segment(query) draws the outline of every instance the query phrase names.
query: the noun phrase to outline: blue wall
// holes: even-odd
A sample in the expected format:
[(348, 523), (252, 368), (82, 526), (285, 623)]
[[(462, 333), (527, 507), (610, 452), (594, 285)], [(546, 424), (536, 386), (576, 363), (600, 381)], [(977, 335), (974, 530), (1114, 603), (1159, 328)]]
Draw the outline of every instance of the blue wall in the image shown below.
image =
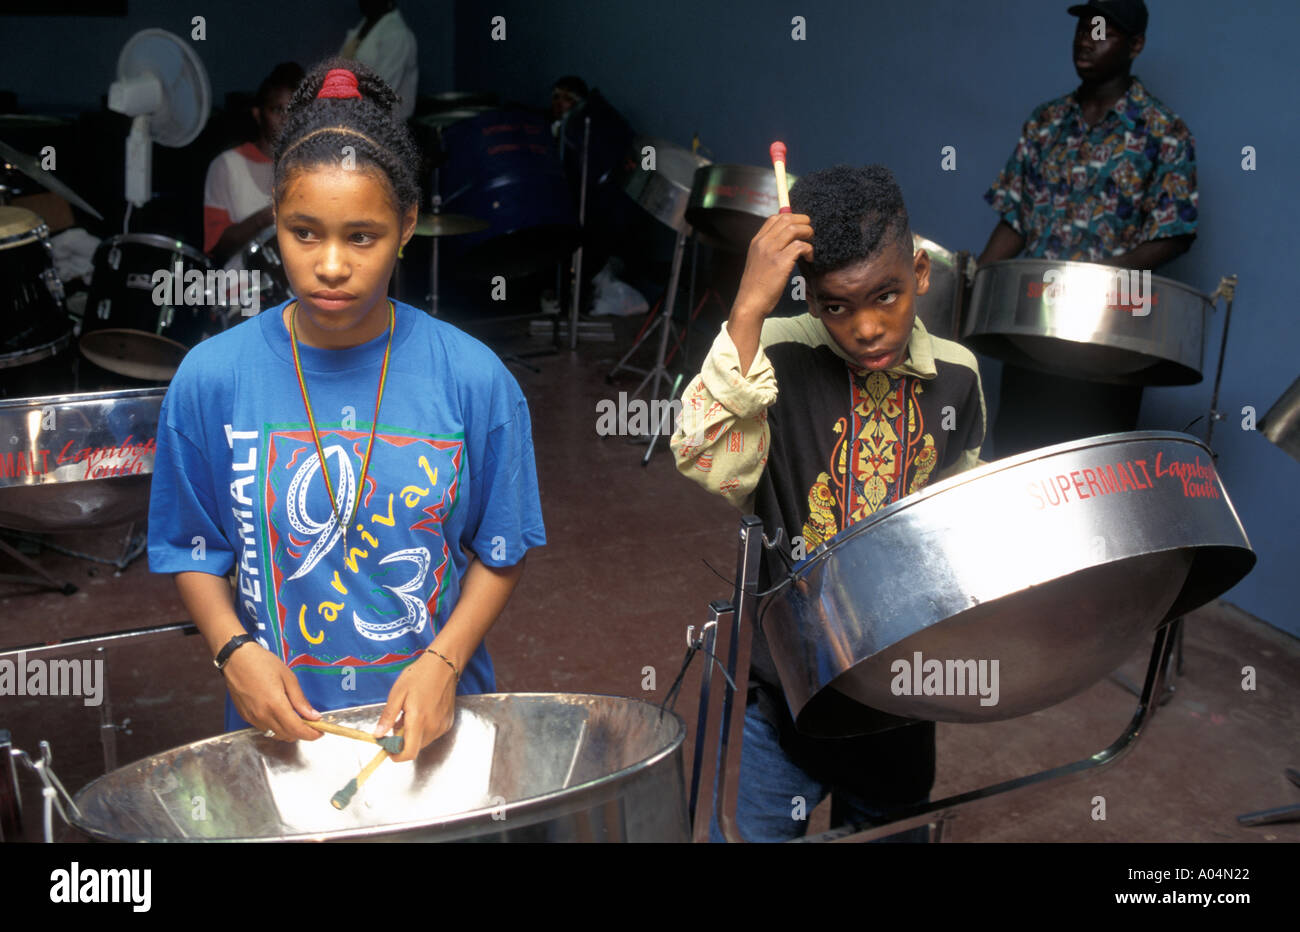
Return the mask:
[[(916, 0), (907, 3), (659, 0), (648, 5), (577, 0), (495, 0), (491, 5), (457, 0), (455, 82), (462, 88), (490, 88), (541, 107), (558, 75), (575, 72), (603, 91), (639, 130), (685, 143), (698, 131), (717, 161), (765, 164), (768, 142), (779, 137), (789, 144), (791, 171), (840, 162), (882, 161), (893, 169), (903, 187), (916, 229), (951, 249), (981, 250), (995, 219), (980, 197), (1009, 154), (1024, 120), (1035, 105), (1072, 89), (1077, 82), (1069, 56), (1074, 21), (1064, 12), (1069, 2)], [(1206, 0), (1148, 0), (1152, 25), (1134, 72), (1187, 121), (1197, 140), (1202, 233), (1190, 252), (1161, 273), (1210, 292), (1226, 272), (1241, 276), (1219, 407), (1234, 414), (1215, 430), (1221, 472), (1260, 558), (1257, 567), (1228, 597), (1243, 609), (1299, 635), (1295, 588), (1300, 557), (1300, 465), (1241, 424), (1241, 408), (1251, 404), (1260, 416), (1300, 372), (1300, 314), (1294, 294), (1300, 246), (1296, 230), (1296, 154), (1300, 149), (1295, 103), (1300, 87), (1293, 46), (1300, 24), (1300, 5), (1283, 0), (1245, 5)], [(1179, 430), (1208, 407), (1223, 316), (1215, 313), (1207, 341), (1206, 380), (1201, 386), (1147, 390), (1141, 426)], [(957, 172), (940, 171), (940, 148), (957, 147)], [(490, 18), (506, 16), (506, 42), (490, 40)], [(1257, 149), (1258, 171), (1241, 170), (1241, 148)], [(806, 17), (807, 41), (792, 41), (791, 17)], [(985, 372), (991, 397), (997, 384), (995, 366)]]
[[(129, 0), (126, 17), (34, 16), (0, 15), (0, 88), (18, 93), (20, 105), (31, 112), (73, 114), (84, 109), (94, 109), (116, 75), (117, 56), (128, 37), (145, 28), (162, 28), (188, 40), (193, 15), (205, 16), (206, 41), (193, 43), (208, 72), (216, 105), (221, 105), (229, 91), (253, 92), (277, 61), (295, 60), (306, 67), (338, 51), (347, 30), (361, 19), (356, 0), (221, 0), (189, 5), (166, 0)], [(452, 82), (452, 0), (399, 3), (404, 17), (417, 36), (421, 92), (430, 93), (449, 89)]]
[[(995, 218), (979, 198), (1008, 154), (1031, 107), (1074, 87), (1067, 0), (915, 0), (896, 2), (660, 0), (652, 4), (590, 0), (492, 0), (405, 0), (400, 6), (420, 41), (421, 92), (482, 88), (543, 106), (555, 76), (576, 72), (603, 90), (640, 130), (686, 143), (696, 131), (718, 161), (763, 164), (772, 138), (789, 143), (792, 171), (839, 162), (882, 161), (896, 171), (918, 231), (953, 249), (980, 250)], [(1300, 329), (1293, 291), (1300, 239), (1285, 218), (1295, 216), (1294, 158), (1300, 147), (1295, 104), (1300, 88), (1292, 44), (1300, 26), (1300, 6), (1286, 0), (1243, 5), (1204, 0), (1149, 0), (1153, 21), (1135, 73), (1189, 123), (1198, 142), (1202, 232), (1191, 252), (1161, 272), (1209, 292), (1225, 272), (1241, 276), (1219, 407), (1234, 413), (1251, 404), (1260, 416), (1300, 372)], [(126, 18), (0, 16), (0, 87), (17, 92), (22, 106), (39, 113), (94, 108), (113, 77), (117, 53), (130, 34), (155, 25), (188, 37), (193, 10), (162, 0), (131, 0)], [(1243, 431), (1236, 412), (1215, 433), (1222, 473), (1260, 558), (1257, 568), (1229, 597), (1242, 608), (1300, 635), (1293, 585), (1300, 560), (1300, 466), (1257, 434)], [(196, 9), (207, 17), (208, 43), (199, 47), (219, 103), (230, 90), (252, 91), (274, 62), (294, 57), (305, 65), (334, 51), (358, 16), (352, 0), (268, 3), (263, 0), (214, 0)], [(1207, 336), (1206, 383), (1194, 387), (1147, 390), (1142, 426), (1180, 429), (1207, 408), (1223, 315), (1219, 311)], [(940, 171), (940, 148), (956, 146), (958, 171)], [(1258, 151), (1258, 171), (1241, 171), (1241, 149), (1250, 144)], [(790, 19), (798, 13), (807, 19), (807, 40), (792, 42)], [(506, 16), (507, 41), (490, 40), (492, 15)], [(991, 404), (996, 391), (996, 366), (985, 371)]]

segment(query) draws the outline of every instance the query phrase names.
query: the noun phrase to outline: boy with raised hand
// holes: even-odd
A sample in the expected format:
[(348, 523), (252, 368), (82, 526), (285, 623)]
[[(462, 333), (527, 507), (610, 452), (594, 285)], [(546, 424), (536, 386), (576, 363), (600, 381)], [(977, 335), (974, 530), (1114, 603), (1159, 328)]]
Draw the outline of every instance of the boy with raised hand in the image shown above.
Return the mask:
[[(964, 346), (929, 335), (915, 314), (915, 299), (929, 289), (929, 257), (914, 249), (902, 194), (887, 168), (839, 166), (803, 176), (791, 191), (792, 213), (770, 217), (751, 242), (742, 280), (729, 317), (683, 397), (682, 415), (671, 443), (681, 472), (761, 519), (769, 539), (780, 529), (796, 561), (841, 530), (925, 485), (976, 465), (985, 432), (985, 410), (976, 359)], [(803, 735), (795, 727), (762, 630), (754, 632), (737, 817), (742, 834), (751, 841), (780, 841), (802, 836), (806, 828), (791, 800), (802, 796), (808, 812), (832, 791), (832, 825), (876, 820), (890, 809), (928, 799), (934, 776), (934, 725), (928, 721), (862, 736), (874, 712), (844, 696), (835, 712), (835, 731), (856, 737), (825, 739)], [(770, 318), (797, 264), (806, 281), (809, 313), (793, 318)], [(788, 571), (782, 555), (765, 552), (761, 588)]]

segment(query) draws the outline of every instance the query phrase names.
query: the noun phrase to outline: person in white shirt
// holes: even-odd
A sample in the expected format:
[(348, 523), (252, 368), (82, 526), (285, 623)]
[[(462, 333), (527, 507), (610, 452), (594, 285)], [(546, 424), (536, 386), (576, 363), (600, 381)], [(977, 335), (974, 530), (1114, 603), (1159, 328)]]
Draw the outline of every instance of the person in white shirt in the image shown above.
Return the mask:
[(359, 0), (359, 6), (364, 19), (348, 32), (340, 53), (341, 57), (358, 61), (371, 67), (399, 95), (399, 102), (394, 112), (395, 119), (405, 120), (414, 115), (418, 75), (416, 37), (404, 21), (393, 0)]
[(260, 86), (251, 112), (258, 128), (257, 138), (220, 154), (211, 164), (206, 177), (204, 193), (204, 251), (220, 263), (230, 259), (251, 239), (272, 223), (271, 204), (272, 154), (274, 143), (284, 122), (290, 97), (305, 75), (302, 67), (292, 61), (278, 64)]

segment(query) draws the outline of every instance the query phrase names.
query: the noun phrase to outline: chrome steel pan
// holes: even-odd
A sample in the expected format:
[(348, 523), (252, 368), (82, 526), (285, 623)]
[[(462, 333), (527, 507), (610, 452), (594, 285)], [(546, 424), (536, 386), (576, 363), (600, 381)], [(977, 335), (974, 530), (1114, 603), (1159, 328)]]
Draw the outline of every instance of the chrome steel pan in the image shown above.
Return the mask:
[[(683, 724), (678, 717), (639, 700), (589, 695), (547, 694), (496, 694), (458, 698), (453, 731), (426, 748), (414, 762), (384, 762), (342, 811), (329, 801), (375, 755), (376, 746), (328, 734), (313, 742), (281, 743), (249, 729), (212, 738), (156, 755), (98, 778), (79, 793), (73, 826), (96, 839), (126, 841), (379, 841), (689, 841), (682, 764)], [(367, 730), (377, 721), (381, 704), (329, 713), (326, 718)]]
[[(815, 734), (837, 733), (818, 708), (837, 690), (875, 709), (910, 718), (957, 722), (997, 721), (1044, 709), (1086, 688), (1112, 671), (1160, 625), (1224, 593), (1247, 574), (1256, 558), (1204, 444), (1184, 434), (1141, 432), (1100, 436), (1045, 448), (991, 463), (908, 496), (833, 537), (797, 566), (797, 580), (764, 603), (762, 621), (792, 712), (800, 729)], [(990, 686), (997, 661), (997, 695), (977, 688), (981, 660)], [(944, 680), (926, 682), (931, 660), (940, 663)]]
[(930, 334), (955, 341), (960, 335), (961, 301), (964, 289), (964, 264), (967, 257), (964, 253), (955, 253), (920, 235), (913, 234), (914, 249), (925, 249), (930, 259), (930, 281), (928, 291), (916, 299), (916, 312)]
[[(768, 217), (779, 212), (774, 169), (732, 164), (711, 164), (696, 170), (685, 218), (696, 230), (701, 239), (712, 246), (735, 252), (745, 252), (751, 240)], [(792, 188), (798, 177), (787, 172), (788, 183)]]
[(1017, 259), (989, 264), (978, 271), (963, 329), (966, 344), (977, 351), (1029, 368), (1078, 379), (1121, 384), (1158, 385), (1195, 384), (1201, 380), (1207, 317), (1211, 302), (1207, 296), (1173, 280), (1141, 272), (1135, 282), (1132, 272), (1090, 263), (1035, 259)]
[(1269, 410), (1258, 426), (1264, 436), (1300, 462), (1300, 378), (1297, 379)]
[[(659, 221), (677, 232), (688, 233), (689, 228), (684, 215), (690, 198), (694, 176), (697, 169), (710, 164), (710, 160), (665, 140), (652, 137), (636, 137), (626, 159), (624, 191), (639, 205)], [(656, 167), (652, 170), (643, 168), (646, 147), (653, 147)]]
[(151, 474), (154, 462), (158, 421), (165, 387), (147, 388), (0, 400), (0, 526), (35, 532), (49, 532), (105, 526), (141, 519), (147, 515)]

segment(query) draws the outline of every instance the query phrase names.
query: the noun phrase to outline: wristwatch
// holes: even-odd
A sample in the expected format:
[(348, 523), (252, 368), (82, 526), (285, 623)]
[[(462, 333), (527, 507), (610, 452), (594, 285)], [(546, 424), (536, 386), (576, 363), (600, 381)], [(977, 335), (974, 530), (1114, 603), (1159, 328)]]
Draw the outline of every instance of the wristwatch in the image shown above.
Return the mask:
[(222, 671), (231, 656), (237, 649), (245, 644), (256, 640), (253, 636), (246, 633), (233, 636), (221, 649), (213, 660), (214, 665), (218, 671)]

